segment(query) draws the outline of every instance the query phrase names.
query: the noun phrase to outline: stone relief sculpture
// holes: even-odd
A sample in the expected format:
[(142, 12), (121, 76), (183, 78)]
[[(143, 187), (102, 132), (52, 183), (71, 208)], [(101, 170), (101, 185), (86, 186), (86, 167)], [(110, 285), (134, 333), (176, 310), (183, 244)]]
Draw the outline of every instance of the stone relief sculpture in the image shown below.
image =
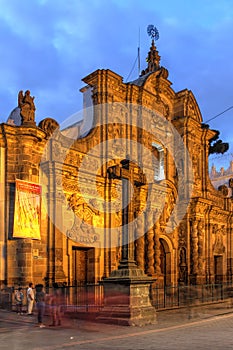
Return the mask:
[(21, 125), (30, 123), (35, 124), (35, 110), (36, 110), (34, 102), (34, 97), (31, 96), (29, 90), (26, 91), (24, 95), (23, 96), (23, 91), (21, 90), (18, 95), (18, 106), (20, 109), (20, 114), (22, 119), (21, 121)]

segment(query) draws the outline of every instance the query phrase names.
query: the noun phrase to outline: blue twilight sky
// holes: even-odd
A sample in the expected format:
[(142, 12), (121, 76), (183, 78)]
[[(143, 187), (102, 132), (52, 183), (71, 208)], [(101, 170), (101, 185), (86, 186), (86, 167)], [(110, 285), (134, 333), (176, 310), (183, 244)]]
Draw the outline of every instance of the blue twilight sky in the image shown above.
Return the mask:
[[(161, 1), (151, 0), (31, 0), (0, 0), (0, 74), (1, 78), (0, 91), (0, 122), (5, 121), (13, 108), (17, 106), (17, 96), (19, 91), (29, 89), (35, 98), (37, 122), (49, 116), (60, 122), (82, 109), (82, 95), (78, 90), (84, 85), (81, 79), (96, 69), (109, 68), (122, 76), (126, 80), (136, 59), (140, 27), (141, 69), (145, 68), (146, 64), (145, 60), (151, 41), (146, 32), (147, 24), (154, 24), (161, 34), (157, 45), (161, 58), (161, 64), (169, 70), (169, 78), (175, 91), (187, 88), (193, 91), (199, 105), (204, 122), (233, 105), (233, 91), (232, 87), (233, 77), (233, 0), (165, 0)], [(230, 142), (231, 146), (228, 157), (222, 158), (228, 165), (233, 146), (232, 118), (233, 108), (209, 123), (210, 127), (221, 131), (221, 140)], [(137, 64), (129, 79), (133, 81), (137, 76)]]

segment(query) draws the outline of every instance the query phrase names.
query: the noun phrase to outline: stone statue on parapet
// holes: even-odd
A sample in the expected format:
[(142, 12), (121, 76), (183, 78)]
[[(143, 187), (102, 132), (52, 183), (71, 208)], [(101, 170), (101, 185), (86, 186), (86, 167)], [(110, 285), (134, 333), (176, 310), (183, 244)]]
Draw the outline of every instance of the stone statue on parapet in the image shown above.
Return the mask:
[(26, 91), (24, 95), (23, 96), (23, 91), (21, 90), (18, 95), (18, 107), (20, 108), (21, 122), (22, 125), (26, 124), (29, 125), (35, 125), (35, 111), (36, 109), (34, 103), (34, 97), (31, 96), (29, 90)]

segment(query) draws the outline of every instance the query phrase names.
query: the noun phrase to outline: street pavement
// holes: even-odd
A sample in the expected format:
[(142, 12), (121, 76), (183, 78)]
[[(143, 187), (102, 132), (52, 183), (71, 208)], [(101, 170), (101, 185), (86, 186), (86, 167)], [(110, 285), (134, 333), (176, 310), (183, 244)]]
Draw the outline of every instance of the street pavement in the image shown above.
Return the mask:
[(52, 327), (48, 327), (51, 321), (49, 316), (45, 316), (45, 328), (38, 328), (36, 316), (18, 315), (14, 312), (0, 310), (0, 350), (10, 350), (48, 350), (65, 349), (69, 350), (76, 349), (87, 350), (91, 349), (132, 350), (171, 350), (193, 350), (205, 349), (218, 350), (233, 349), (233, 309), (228, 304), (223, 303), (189, 309), (182, 309), (161, 311), (157, 312), (157, 323), (153, 325), (148, 325), (144, 327), (131, 327), (114, 325), (92, 322), (82, 319), (74, 319), (67, 316), (63, 318), (62, 326)]

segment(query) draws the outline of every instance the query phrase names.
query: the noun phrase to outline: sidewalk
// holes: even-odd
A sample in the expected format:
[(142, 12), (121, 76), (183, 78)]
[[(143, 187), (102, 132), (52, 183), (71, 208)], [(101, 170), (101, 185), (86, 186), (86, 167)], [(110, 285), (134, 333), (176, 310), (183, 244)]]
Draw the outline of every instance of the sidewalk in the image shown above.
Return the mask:
[[(153, 327), (160, 328), (169, 327), (174, 325), (183, 324), (212, 317), (233, 313), (233, 308), (230, 301), (222, 301), (222, 302), (207, 304), (199, 306), (199, 305), (196, 306), (170, 309), (160, 310), (157, 311), (157, 323)], [(63, 317), (63, 326), (72, 328), (76, 325), (86, 322), (96, 324), (102, 324), (106, 326), (119, 327), (123, 329), (126, 328), (133, 328), (133, 327), (110, 325), (103, 324), (102, 322), (100, 323), (95, 319), (95, 314), (89, 313), (80, 313), (66, 313)], [(34, 316), (28, 316), (25, 312), (22, 316), (13, 311), (9, 311), (0, 309), (0, 320), (2, 325), (2, 322), (11, 320), (12, 321), (19, 322), (23, 320), (23, 324), (28, 325), (37, 325), (37, 315), (35, 311)], [(51, 322), (51, 318), (48, 314), (44, 316), (44, 322), (47, 327)], [(148, 325), (142, 328), (152, 327), (149, 325)]]
[(225, 301), (219, 302), (202, 305), (198, 305), (189, 307), (179, 308), (180, 309), (161, 310), (157, 311), (158, 324), (164, 327), (173, 325), (182, 324), (199, 320), (207, 319), (207, 318), (219, 316), (233, 313), (233, 308), (229, 299)]
[[(233, 307), (230, 301), (226, 299), (226, 301), (219, 302), (193, 306), (189, 307), (176, 308), (160, 310), (157, 310), (157, 326), (161, 326), (164, 327), (181, 323), (185, 323), (188, 321), (207, 318), (226, 314), (233, 313)], [(75, 313), (67, 313), (63, 316), (63, 320), (67, 325), (80, 322), (85, 321), (89, 321), (95, 323), (99, 323), (95, 319), (96, 314), (91, 312), (79, 312)], [(36, 324), (37, 320), (36, 315), (37, 317), (36, 311), (33, 317), (29, 316), (25, 313), (21, 316), (17, 315), (15, 311), (9, 311), (0, 309), (0, 320), (9, 318), (27, 320), (27, 323), (32, 324)], [(44, 317), (45, 323), (48, 325), (51, 321), (51, 317), (47, 313)]]
[[(91, 322), (84, 319), (72, 318), (67, 315), (63, 318), (62, 326), (53, 327), (49, 327), (51, 320), (49, 316), (45, 316), (44, 321), (46, 327), (42, 329), (37, 326), (37, 316), (18, 315), (14, 312), (0, 310), (0, 350), (11, 349), (17, 350), (30, 349), (36, 350), (81, 349), (137, 349), (157, 349), (157, 341), (158, 337), (166, 337), (173, 332), (179, 332), (183, 333), (194, 327), (203, 327), (207, 324), (211, 324), (225, 318), (233, 321), (233, 309), (229, 307), (229, 303), (223, 302), (221, 303), (213, 304), (180, 309), (157, 311), (157, 324), (140, 327), (131, 327)], [(121, 343), (122, 347), (111, 346), (117, 342)], [(153, 337), (155, 345), (150, 346)], [(168, 346), (166, 349), (176, 349)], [(122, 345), (125, 341), (125, 346)]]

